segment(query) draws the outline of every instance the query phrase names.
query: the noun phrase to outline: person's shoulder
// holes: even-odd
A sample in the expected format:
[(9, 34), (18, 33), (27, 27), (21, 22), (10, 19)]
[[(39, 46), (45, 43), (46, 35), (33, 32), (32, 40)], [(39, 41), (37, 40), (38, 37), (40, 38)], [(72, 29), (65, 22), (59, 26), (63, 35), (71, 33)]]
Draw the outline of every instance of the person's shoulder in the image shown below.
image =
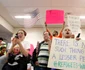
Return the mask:
[(7, 46), (7, 50), (8, 50), (12, 47), (12, 43), (8, 43)]
[(39, 44), (39, 46), (45, 42), (46, 41), (41, 41)]
[(26, 41), (22, 41), (22, 44), (30, 44), (30, 42)]
[(42, 41), (38, 44), (40, 44), (44, 43), (44, 41)]
[(23, 41), (21, 42), (22, 44), (25, 49), (30, 49), (30, 42), (26, 41)]
[(21, 42), (23, 42), (24, 43), (29, 41), (25, 40)]

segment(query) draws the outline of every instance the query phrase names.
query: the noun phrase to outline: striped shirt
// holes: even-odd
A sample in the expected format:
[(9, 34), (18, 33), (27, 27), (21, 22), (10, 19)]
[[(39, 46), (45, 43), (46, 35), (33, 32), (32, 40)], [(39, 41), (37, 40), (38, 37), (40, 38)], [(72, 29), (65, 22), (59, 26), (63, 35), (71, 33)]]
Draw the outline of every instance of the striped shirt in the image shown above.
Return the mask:
[(40, 51), (38, 57), (39, 66), (43, 67), (47, 67), (49, 55), (49, 49), (48, 51), (49, 47), (48, 45), (45, 41), (44, 43), (42, 43), (40, 47)]

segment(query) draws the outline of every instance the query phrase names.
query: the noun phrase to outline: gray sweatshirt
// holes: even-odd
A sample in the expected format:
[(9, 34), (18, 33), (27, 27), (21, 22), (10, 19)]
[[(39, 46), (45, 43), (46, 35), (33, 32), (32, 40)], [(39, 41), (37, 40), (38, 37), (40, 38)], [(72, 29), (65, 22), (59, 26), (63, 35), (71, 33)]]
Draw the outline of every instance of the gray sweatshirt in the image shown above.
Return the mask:
[(8, 56), (4, 55), (0, 57), (0, 70), (2, 70), (3, 65), (5, 64), (7, 60), (7, 57)]

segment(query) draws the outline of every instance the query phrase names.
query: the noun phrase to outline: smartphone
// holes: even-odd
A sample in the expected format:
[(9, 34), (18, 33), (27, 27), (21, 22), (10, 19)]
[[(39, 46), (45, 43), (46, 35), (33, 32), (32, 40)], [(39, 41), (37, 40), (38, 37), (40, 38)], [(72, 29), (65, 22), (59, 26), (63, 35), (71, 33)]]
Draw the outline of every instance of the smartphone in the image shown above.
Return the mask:
[(81, 37), (80, 36), (80, 33), (78, 33), (77, 38)]
[(17, 35), (16, 33), (15, 38), (19, 39), (18, 34)]

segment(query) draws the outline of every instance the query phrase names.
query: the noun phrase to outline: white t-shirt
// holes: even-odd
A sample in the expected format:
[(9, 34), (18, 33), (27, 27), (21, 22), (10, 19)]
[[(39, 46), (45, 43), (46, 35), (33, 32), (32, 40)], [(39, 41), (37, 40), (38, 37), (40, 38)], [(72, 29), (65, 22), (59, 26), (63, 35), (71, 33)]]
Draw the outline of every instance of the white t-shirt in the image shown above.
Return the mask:
[[(21, 43), (23, 46), (23, 48), (28, 49), (30, 49), (30, 43), (27, 41), (22, 41)], [(8, 47), (9, 50), (12, 46), (12, 42)]]

